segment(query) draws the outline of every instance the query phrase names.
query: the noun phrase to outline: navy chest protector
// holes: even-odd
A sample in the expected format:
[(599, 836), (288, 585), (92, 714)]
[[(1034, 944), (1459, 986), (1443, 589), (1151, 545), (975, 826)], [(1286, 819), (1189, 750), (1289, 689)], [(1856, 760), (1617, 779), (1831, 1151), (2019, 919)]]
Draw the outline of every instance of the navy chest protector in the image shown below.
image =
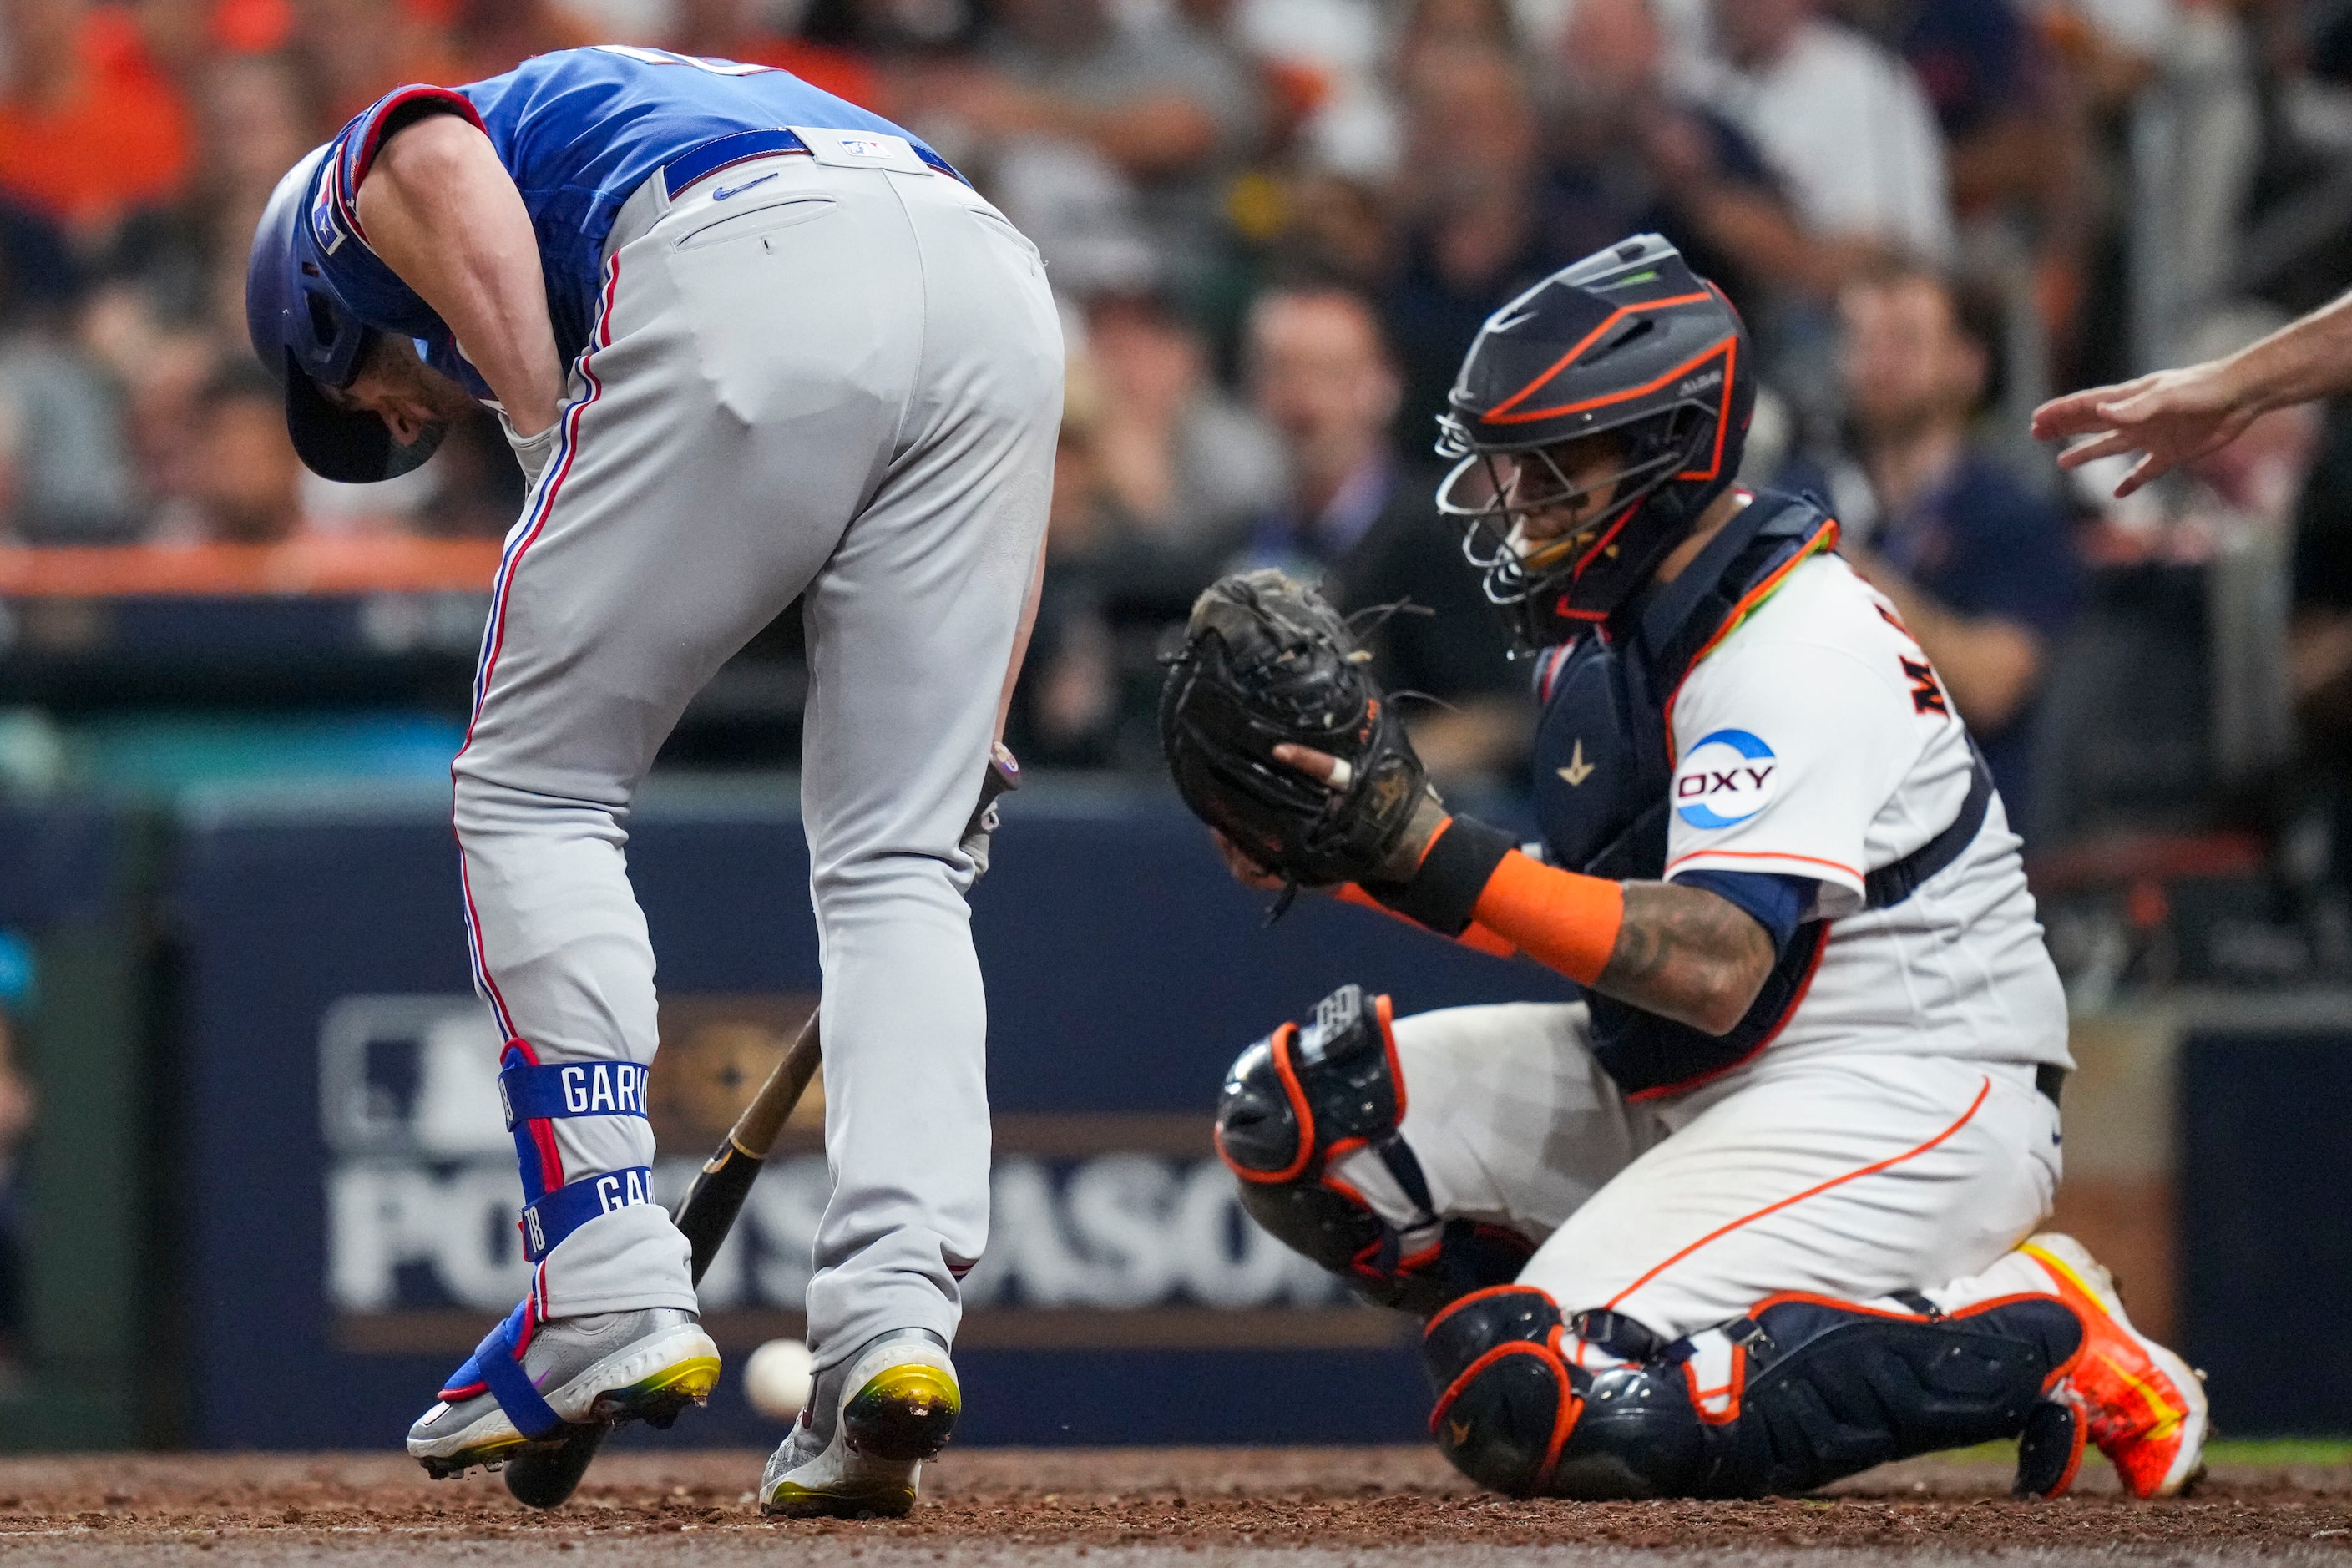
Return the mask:
[[(1538, 823), (1551, 864), (1611, 879), (1658, 879), (1664, 870), (1672, 774), (1664, 708), (1693, 667), (1801, 559), (1835, 546), (1837, 524), (1807, 500), (1770, 493), (1758, 495), (1673, 582), (1646, 592), (1604, 629), (1546, 652), (1537, 667), (1537, 687), (1544, 705), (1536, 739), (1534, 791)], [(1594, 1056), (1629, 1096), (1643, 1098), (1677, 1091), (1734, 1067), (1769, 1043), (1802, 998), (1827, 940), (1828, 921), (1814, 919), (1800, 924), (1745, 1016), (1721, 1037), (1590, 992)], [(1865, 908), (1887, 908), (1953, 861), (1979, 833), (1992, 793), (1990, 775), (1979, 758), (1967, 799), (1954, 822), (1916, 852), (1865, 878)]]

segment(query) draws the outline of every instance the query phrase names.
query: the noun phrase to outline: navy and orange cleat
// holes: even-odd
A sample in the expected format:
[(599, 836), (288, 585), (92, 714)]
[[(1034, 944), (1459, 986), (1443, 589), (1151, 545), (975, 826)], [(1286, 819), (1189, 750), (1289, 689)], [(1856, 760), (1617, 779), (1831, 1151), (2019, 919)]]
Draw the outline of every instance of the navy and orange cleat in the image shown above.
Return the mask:
[(2049, 1278), (2054, 1290), (2084, 1323), (2084, 1342), (2063, 1382), (2030, 1417), (2021, 1447), (2020, 1489), (2048, 1497), (2061, 1496), (2073, 1482), (2085, 1437), (2106, 1456), (2131, 1495), (2143, 1499), (2172, 1498), (2200, 1473), (2210, 1419), (2201, 1380), (2181, 1358), (2131, 1326), (2111, 1276), (2077, 1240), (2056, 1232), (2032, 1237), (2020, 1247)]
[(795, 1516), (901, 1516), (910, 1511), (919, 1498), (921, 1463), (945, 1447), (960, 1414), (960, 1387), (944, 1342), (926, 1330), (905, 1330), (879, 1335), (842, 1363), (819, 1373), (811, 1399), (792, 1432), (768, 1461), (759, 1495), (762, 1513)]

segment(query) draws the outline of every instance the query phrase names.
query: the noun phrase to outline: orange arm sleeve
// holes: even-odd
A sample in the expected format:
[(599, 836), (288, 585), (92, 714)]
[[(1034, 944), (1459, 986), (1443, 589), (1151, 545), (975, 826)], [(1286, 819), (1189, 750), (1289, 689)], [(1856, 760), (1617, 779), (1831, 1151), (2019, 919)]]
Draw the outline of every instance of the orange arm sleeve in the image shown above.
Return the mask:
[(1622, 883), (1548, 867), (1514, 849), (1503, 858), (1476, 900), (1471, 931), (1482, 930), (1585, 985), (1594, 984), (1606, 966), (1622, 922), (1623, 891)]

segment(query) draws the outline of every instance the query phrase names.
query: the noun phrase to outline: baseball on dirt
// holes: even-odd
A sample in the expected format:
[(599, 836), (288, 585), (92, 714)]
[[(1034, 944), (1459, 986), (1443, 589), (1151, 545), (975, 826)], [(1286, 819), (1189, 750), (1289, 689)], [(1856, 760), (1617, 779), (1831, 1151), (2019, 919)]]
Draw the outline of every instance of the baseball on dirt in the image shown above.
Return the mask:
[(778, 1420), (790, 1420), (797, 1416), (808, 1401), (813, 1388), (813, 1358), (805, 1343), (798, 1339), (780, 1338), (762, 1342), (746, 1361), (743, 1375), (746, 1394), (753, 1407), (763, 1415)]

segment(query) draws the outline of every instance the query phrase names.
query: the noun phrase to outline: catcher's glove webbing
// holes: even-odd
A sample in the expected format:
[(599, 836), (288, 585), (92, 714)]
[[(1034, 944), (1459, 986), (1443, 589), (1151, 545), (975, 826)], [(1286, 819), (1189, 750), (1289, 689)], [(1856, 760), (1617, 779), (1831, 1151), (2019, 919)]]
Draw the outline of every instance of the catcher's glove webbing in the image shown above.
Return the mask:
[[(1256, 864), (1298, 887), (1376, 879), (1394, 852), (1427, 788), (1424, 770), (1345, 621), (1316, 591), (1270, 569), (1224, 576), (1203, 592), (1195, 602), (1182, 648), (1171, 657), (1159, 715), (1162, 746), (1177, 789), (1188, 806)], [(1339, 781), (1328, 785), (1273, 760), (1273, 748), (1287, 742), (1322, 752), (1348, 764)]]

